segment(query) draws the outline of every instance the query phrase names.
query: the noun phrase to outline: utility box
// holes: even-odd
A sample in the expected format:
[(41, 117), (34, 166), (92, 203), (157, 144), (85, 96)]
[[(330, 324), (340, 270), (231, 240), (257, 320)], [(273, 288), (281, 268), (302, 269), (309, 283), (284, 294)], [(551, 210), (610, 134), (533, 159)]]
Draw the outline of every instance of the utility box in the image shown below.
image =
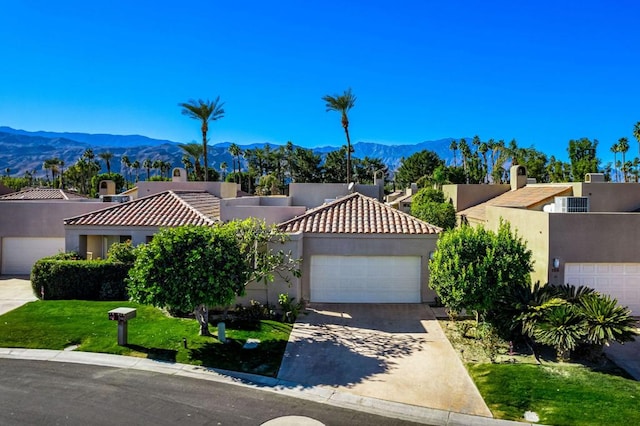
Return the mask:
[(132, 308), (118, 308), (108, 311), (109, 320), (118, 321), (118, 345), (123, 346), (127, 346), (128, 324), (128, 320), (136, 317), (136, 309)]

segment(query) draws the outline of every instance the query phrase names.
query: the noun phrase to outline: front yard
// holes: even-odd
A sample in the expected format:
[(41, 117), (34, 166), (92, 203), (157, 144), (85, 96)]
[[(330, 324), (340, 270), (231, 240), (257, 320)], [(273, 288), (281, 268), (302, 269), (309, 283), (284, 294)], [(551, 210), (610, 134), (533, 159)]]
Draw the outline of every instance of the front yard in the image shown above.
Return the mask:
[(535, 413), (541, 424), (566, 425), (624, 425), (637, 424), (640, 419), (640, 383), (630, 378), (613, 364), (604, 360), (590, 364), (559, 363), (551, 361), (552, 357), (543, 355), (541, 365), (537, 364), (534, 357), (520, 348), (515, 348), (510, 352), (508, 343), (493, 339), (475, 339), (475, 322), (471, 320), (440, 321), (442, 327), (450, 341), (459, 354), (487, 404), (496, 418), (524, 421), (525, 412)]
[[(77, 345), (76, 350), (135, 356), (258, 374), (276, 377), (292, 325), (270, 320), (236, 322), (228, 322), (226, 331), (227, 343), (222, 345), (215, 337), (198, 336), (198, 325), (196, 320), (170, 317), (157, 308), (128, 302), (64, 301), (37, 301), (29, 303), (0, 317), (0, 347), (12, 347), (54, 349), (60, 350)], [(137, 309), (137, 317), (128, 322), (128, 346), (117, 346), (117, 322), (108, 320), (107, 311), (118, 307), (131, 307)], [(242, 349), (247, 339), (257, 339), (261, 342), (253, 349)], [(211, 332), (216, 335), (217, 327), (211, 326)]]

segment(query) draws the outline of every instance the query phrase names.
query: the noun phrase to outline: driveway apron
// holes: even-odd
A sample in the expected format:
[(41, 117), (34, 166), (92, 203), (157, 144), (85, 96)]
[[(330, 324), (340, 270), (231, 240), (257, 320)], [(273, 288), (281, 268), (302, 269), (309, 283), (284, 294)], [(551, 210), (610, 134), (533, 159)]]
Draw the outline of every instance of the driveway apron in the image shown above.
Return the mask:
[(3, 275), (4, 276), (0, 276), (0, 315), (19, 307), (28, 302), (37, 300), (33, 293), (30, 281), (28, 276), (19, 277)]
[(357, 395), (414, 405), (488, 417), (492, 416), (457, 354), (445, 336), (431, 309), (424, 304), (312, 304), (298, 319), (291, 334), (279, 373), (277, 378), (309, 386), (322, 386)]

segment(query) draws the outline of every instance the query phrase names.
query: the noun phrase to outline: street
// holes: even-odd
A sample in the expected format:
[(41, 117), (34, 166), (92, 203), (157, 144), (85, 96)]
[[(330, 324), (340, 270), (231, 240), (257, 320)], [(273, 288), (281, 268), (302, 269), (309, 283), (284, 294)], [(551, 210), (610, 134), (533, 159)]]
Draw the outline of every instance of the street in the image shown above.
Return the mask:
[(79, 364), (26, 360), (0, 359), (0, 425), (68, 425), (85, 424), (104, 425), (173, 425), (181, 422), (196, 425), (257, 425), (284, 416), (304, 416), (328, 425), (409, 425), (413, 423), (286, 396), (247, 387), (144, 371)]

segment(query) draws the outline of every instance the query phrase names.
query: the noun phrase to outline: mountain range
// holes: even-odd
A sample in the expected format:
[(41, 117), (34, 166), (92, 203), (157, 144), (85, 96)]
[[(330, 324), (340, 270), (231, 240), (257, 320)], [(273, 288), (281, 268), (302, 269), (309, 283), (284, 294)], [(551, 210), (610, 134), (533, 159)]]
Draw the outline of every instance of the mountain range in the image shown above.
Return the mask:
[[(175, 167), (182, 167), (181, 160), (183, 152), (176, 141), (154, 139), (139, 135), (122, 135), (37, 131), (33, 132), (0, 126), (0, 172), (5, 175), (7, 167), (11, 176), (23, 176), (26, 171), (34, 172), (39, 176), (45, 175), (43, 164), (45, 160), (56, 157), (62, 159), (66, 165), (74, 164), (86, 149), (91, 148), (96, 155), (102, 152), (108, 151), (113, 152), (112, 171), (120, 171), (120, 159), (124, 154), (132, 161), (138, 160), (142, 163), (146, 159), (168, 161)], [(367, 142), (357, 142), (353, 144), (354, 156), (358, 158), (379, 158), (392, 172), (400, 166), (402, 159), (425, 149), (436, 152), (441, 158), (447, 161), (452, 157), (449, 148), (452, 137), (409, 145), (389, 145)], [(234, 158), (228, 153), (229, 141), (208, 146), (209, 164), (217, 170), (223, 161), (231, 167)], [(340, 148), (335, 146), (311, 148), (317, 154), (325, 155)], [(239, 145), (241, 149), (264, 147), (266, 144)], [(272, 149), (277, 149), (278, 144), (269, 144)]]

